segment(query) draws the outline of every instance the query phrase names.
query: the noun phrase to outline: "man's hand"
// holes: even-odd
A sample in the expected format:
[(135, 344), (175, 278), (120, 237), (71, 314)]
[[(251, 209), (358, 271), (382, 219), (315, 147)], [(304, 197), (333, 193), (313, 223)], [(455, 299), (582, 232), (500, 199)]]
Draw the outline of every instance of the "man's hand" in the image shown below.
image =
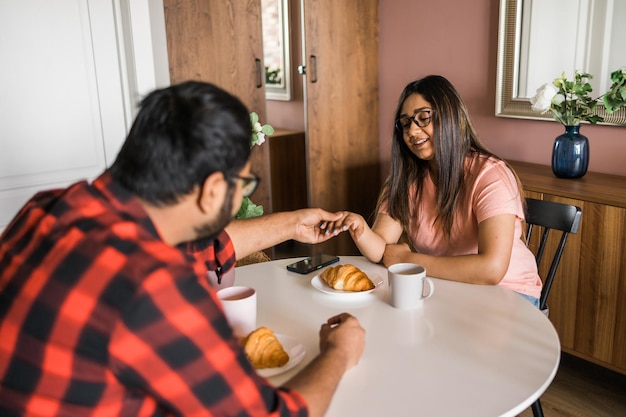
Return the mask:
[(302, 243), (314, 244), (326, 241), (345, 230), (333, 230), (328, 233), (326, 233), (330, 224), (337, 222), (343, 218), (343, 212), (332, 213), (319, 208), (309, 208), (305, 209), (297, 210), (291, 213), (297, 217), (295, 235), (294, 239)]
[(365, 337), (365, 331), (360, 325), (356, 318), (347, 313), (342, 314), (329, 318), (327, 323), (323, 324), (320, 330), (320, 352), (333, 351), (345, 359), (346, 370), (350, 369), (358, 363), (364, 349)]
[(358, 362), (364, 350), (365, 338), (365, 331), (360, 325), (356, 318), (347, 313), (343, 313), (328, 319), (320, 328), (320, 353), (302, 370), (283, 386), (299, 392), (308, 404), (309, 416), (323, 416), (328, 408), (332, 397), (340, 380), (346, 371), (354, 367)]

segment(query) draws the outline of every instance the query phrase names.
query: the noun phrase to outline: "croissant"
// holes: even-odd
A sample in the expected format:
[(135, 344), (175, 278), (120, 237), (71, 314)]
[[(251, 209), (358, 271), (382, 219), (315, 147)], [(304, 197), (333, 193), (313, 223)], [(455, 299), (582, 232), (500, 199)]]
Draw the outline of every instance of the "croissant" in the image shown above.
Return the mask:
[(351, 264), (346, 264), (333, 267), (329, 267), (320, 274), (321, 279), (332, 288), (336, 290), (351, 291), (357, 292), (370, 290), (376, 287), (374, 284), (365, 273), (355, 266)]
[(247, 337), (243, 339), (242, 344), (246, 355), (254, 367), (258, 369), (280, 367), (285, 365), (289, 360), (289, 356), (272, 330), (266, 327), (260, 327), (250, 333)]

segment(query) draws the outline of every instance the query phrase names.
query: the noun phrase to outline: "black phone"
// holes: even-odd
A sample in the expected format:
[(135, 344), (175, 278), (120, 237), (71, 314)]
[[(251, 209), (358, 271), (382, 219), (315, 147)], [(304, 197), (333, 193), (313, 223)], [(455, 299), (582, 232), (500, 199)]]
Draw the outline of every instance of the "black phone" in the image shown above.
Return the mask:
[(337, 262), (341, 259), (337, 256), (324, 254), (317, 254), (294, 263), (287, 265), (287, 269), (290, 271), (302, 274), (307, 274), (319, 269)]

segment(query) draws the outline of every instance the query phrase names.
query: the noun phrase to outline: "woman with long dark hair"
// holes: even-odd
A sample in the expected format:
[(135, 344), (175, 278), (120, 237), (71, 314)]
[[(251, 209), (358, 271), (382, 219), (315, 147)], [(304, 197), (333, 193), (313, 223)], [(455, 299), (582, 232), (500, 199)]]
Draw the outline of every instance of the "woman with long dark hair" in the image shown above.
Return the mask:
[[(524, 202), (521, 185), (515, 173), (507, 163), (495, 155), (480, 141), (472, 124), (465, 104), (453, 85), (444, 77), (431, 75), (407, 85), (401, 95), (395, 115), (390, 174), (380, 194), (374, 223), (372, 229), (360, 214), (346, 212), (344, 219), (330, 226), (329, 230), (349, 230), (358, 248), (372, 262), (382, 262), (388, 266), (402, 261), (423, 264), (430, 276), (477, 284), (499, 284), (518, 292), (536, 304), (541, 292), (541, 281), (538, 275), (534, 257), (521, 238), (524, 215)], [(404, 234), (411, 245), (399, 243)]]

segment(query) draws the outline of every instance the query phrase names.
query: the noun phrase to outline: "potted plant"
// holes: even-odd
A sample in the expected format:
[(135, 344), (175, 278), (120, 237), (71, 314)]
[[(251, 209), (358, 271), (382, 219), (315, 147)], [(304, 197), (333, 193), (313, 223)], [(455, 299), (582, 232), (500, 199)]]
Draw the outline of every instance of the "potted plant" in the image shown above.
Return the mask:
[(565, 133), (555, 139), (552, 156), (552, 169), (555, 176), (562, 178), (579, 178), (585, 175), (588, 166), (589, 156), (588, 138), (580, 134), (580, 122), (587, 122), (593, 124), (603, 122), (604, 118), (595, 112), (598, 103), (601, 98), (609, 115), (626, 105), (626, 66), (611, 73), (612, 84), (608, 91), (596, 98), (591, 97), (592, 88), (589, 81), (593, 76), (588, 73), (576, 71), (573, 80), (567, 79), (565, 73), (551, 83), (547, 83), (541, 86), (531, 100), (532, 110), (542, 113), (551, 112), (553, 117), (565, 127)]
[[(265, 142), (266, 138), (274, 134), (274, 128), (268, 124), (263, 125), (259, 122), (259, 118), (256, 112), (250, 112), (250, 118), (252, 126), (251, 147), (262, 145)], [(244, 196), (240, 208), (235, 217), (237, 219), (242, 219), (261, 216), (263, 213), (263, 206), (254, 204), (250, 198)]]

